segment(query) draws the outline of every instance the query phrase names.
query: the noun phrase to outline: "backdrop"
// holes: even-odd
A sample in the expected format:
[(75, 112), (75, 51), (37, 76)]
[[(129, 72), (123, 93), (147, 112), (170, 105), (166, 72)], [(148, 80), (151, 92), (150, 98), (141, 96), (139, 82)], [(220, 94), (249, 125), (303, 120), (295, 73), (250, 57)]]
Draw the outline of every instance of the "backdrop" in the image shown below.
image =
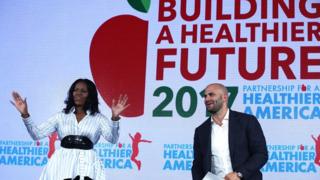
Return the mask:
[(10, 103), (11, 93), (14, 89), (27, 98), (30, 114), (37, 124), (47, 120), (52, 115), (62, 110), (68, 90), (73, 81), (79, 78), (88, 78), (95, 82), (99, 91), (100, 109), (107, 117), (111, 115), (109, 107), (112, 99), (124, 93), (128, 93), (130, 106), (124, 113), (120, 124), (121, 132), (118, 144), (112, 145), (101, 139), (95, 148), (101, 159), (105, 168), (107, 178), (112, 180), (135, 179), (191, 179), (192, 152), (194, 129), (208, 118), (201, 93), (207, 84), (217, 82), (225, 84), (229, 89), (231, 109), (255, 115), (261, 124), (268, 144), (269, 160), (262, 170), (265, 180), (284, 179), (299, 180), (303, 179), (314, 180), (319, 179), (320, 163), (320, 45), (320, 2), (316, 0), (224, 0), (161, 0), (157, 1), (139, 0), (97, 0), (93, 1), (77, 0), (34, 1), (22, 0), (0, 0), (0, 76), (2, 80), (0, 84), (1, 119), (0, 134), (0, 169), (1, 179), (37, 179), (55, 148), (59, 148), (60, 141), (53, 135), (36, 142), (32, 141), (16, 109)]

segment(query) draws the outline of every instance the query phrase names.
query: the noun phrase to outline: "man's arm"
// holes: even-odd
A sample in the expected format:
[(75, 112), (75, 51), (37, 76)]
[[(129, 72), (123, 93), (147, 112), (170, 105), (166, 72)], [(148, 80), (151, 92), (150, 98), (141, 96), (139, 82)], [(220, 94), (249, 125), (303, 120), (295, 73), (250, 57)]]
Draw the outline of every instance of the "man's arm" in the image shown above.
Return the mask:
[(244, 179), (245, 178), (250, 177), (252, 173), (253, 173), (260, 170), (268, 160), (268, 153), (267, 149), (266, 142), (262, 129), (258, 121), (254, 116), (249, 116), (251, 117), (247, 128), (247, 134), (249, 149), (251, 155), (249, 159), (238, 169), (235, 171), (240, 172), (241, 172)]
[(203, 157), (201, 156), (200, 143), (200, 142), (198, 130), (197, 128), (194, 135), (194, 140), (193, 149), (194, 157), (192, 169), (192, 176), (193, 180), (202, 180), (203, 176), (203, 168), (202, 166), (203, 162)]

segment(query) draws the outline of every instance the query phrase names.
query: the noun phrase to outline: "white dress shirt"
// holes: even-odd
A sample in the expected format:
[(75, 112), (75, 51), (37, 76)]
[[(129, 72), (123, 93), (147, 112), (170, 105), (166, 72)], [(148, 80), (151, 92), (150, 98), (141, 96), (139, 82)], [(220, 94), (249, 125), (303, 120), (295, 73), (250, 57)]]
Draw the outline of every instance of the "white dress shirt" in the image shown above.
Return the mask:
[(223, 119), (221, 127), (212, 120), (212, 124), (211, 141), (211, 153), (212, 151), (211, 169), (212, 173), (218, 176), (222, 179), (224, 179), (225, 175), (226, 175), (231, 172), (233, 172), (230, 156), (229, 143), (228, 137), (229, 125), (228, 127), (229, 121), (229, 108), (224, 118)]
[[(80, 135), (88, 137), (95, 145), (97, 143), (101, 135), (107, 140), (112, 143), (116, 143), (119, 136), (119, 121), (111, 121), (101, 114), (90, 115), (88, 111), (87, 114), (78, 124), (75, 114), (71, 112), (67, 114), (61, 112), (52, 117), (38, 126), (34, 124), (31, 118), (24, 119), (24, 122), (31, 137), (36, 140), (46, 137), (56, 131), (60, 140), (69, 135)], [(89, 150), (75, 149), (69, 149), (61, 147), (54, 152), (45, 168), (40, 176), (40, 180), (61, 180), (67, 178), (73, 178), (76, 176), (80, 175), (80, 179), (87, 176), (95, 180), (105, 180), (105, 170), (99, 157), (93, 149)]]

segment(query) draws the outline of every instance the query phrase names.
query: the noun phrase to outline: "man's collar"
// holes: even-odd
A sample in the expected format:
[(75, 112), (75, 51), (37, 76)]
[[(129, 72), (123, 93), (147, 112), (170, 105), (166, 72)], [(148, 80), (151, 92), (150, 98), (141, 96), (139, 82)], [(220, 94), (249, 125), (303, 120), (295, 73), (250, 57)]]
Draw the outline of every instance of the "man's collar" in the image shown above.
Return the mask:
[[(227, 111), (222, 121), (225, 121), (229, 120), (229, 115), (230, 111), (228, 107), (227, 110)], [(211, 122), (214, 123), (213, 117), (211, 115)]]

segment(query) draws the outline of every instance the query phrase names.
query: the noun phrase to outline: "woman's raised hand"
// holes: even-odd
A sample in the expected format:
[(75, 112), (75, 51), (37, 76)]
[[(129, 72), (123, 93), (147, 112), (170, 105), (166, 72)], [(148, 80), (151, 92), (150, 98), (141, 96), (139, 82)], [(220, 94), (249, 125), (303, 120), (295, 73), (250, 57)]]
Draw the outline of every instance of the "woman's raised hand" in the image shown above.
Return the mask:
[(16, 108), (21, 114), (22, 115), (27, 115), (29, 114), (28, 111), (26, 98), (22, 99), (19, 93), (14, 91), (12, 93), (13, 101), (10, 101)]
[(117, 101), (113, 99), (112, 104), (111, 110), (112, 112), (112, 118), (110, 119), (114, 120), (118, 120), (120, 119), (119, 115), (131, 104), (127, 104), (128, 97), (125, 93), (125, 95), (120, 95)]

